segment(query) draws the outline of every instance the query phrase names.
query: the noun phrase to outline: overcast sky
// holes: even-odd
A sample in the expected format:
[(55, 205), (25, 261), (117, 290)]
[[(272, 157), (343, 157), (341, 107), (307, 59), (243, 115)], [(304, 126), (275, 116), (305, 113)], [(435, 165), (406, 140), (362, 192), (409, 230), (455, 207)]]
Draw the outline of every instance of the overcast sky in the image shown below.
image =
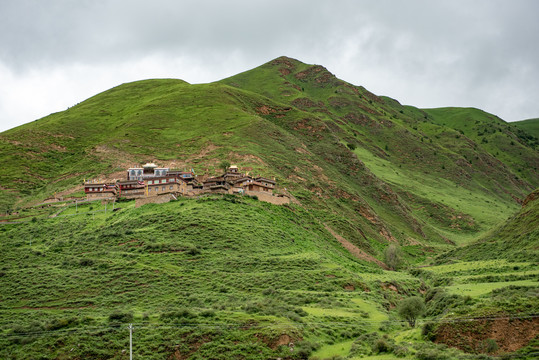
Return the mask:
[(151, 0), (0, 0), (0, 132), (62, 110), (121, 83), (150, 78), (178, 78), (193, 83), (212, 82), (258, 66), (283, 54), (307, 63), (322, 65), (341, 79), (365, 87), (376, 94), (390, 96), (403, 103), (420, 107), (471, 106), (493, 113), (508, 121), (539, 117), (539, 0), (327, 0)]

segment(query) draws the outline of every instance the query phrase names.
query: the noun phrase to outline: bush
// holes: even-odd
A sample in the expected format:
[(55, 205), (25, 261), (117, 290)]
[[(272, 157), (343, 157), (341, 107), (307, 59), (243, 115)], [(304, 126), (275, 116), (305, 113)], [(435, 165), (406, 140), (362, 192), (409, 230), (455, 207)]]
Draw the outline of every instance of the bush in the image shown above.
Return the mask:
[(165, 312), (160, 315), (161, 320), (162, 319), (180, 319), (191, 318), (195, 316), (189, 309), (185, 308), (179, 308), (181, 309), (176, 309)]
[(134, 317), (132, 312), (126, 312), (119, 310), (115, 310), (114, 312), (109, 315), (109, 322), (116, 323), (128, 323), (132, 321)]
[(384, 338), (380, 338), (374, 343), (373, 348), (373, 352), (378, 353), (386, 353), (391, 352), (391, 346)]
[(436, 325), (436, 324), (432, 322), (428, 322), (424, 324), (424, 325), (421, 333), (424, 338), (430, 341), (434, 341), (436, 337), (435, 331)]
[(494, 339), (489, 339), (491, 338), (484, 340), (484, 348), (487, 353), (493, 353), (499, 350), (499, 347), (497, 343)]

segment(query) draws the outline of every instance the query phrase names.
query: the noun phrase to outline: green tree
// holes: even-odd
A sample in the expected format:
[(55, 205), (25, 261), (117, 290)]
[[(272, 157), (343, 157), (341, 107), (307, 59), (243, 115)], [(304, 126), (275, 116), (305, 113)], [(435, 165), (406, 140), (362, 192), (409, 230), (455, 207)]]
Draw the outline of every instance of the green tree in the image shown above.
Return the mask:
[(225, 160), (224, 160), (220, 163), (219, 167), (225, 172), (227, 172), (227, 171), (230, 166), (231, 165), (229, 161)]
[(391, 244), (385, 249), (384, 253), (384, 257), (386, 265), (392, 270), (398, 270), (403, 264), (404, 263), (403, 256), (402, 252), (399, 246), (395, 244)]
[(425, 311), (425, 307), (424, 300), (420, 297), (415, 296), (415, 297), (406, 298), (399, 304), (398, 308), (398, 312), (399, 316), (408, 322), (411, 327), (415, 327), (415, 325), (417, 318), (423, 315)]

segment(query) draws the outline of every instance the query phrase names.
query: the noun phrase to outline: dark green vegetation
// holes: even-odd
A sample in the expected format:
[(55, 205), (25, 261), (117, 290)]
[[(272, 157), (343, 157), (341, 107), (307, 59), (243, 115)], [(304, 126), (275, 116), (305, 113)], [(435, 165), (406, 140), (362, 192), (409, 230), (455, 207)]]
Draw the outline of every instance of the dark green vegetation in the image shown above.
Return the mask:
[[(1, 226), (0, 313), (0, 358), (127, 358), (127, 322), (135, 323), (135, 353), (144, 358), (247, 359), (361, 357), (379, 354), (387, 358), (405, 356), (427, 359), (465, 356), (457, 350), (447, 351), (442, 343), (473, 353), (535, 352), (532, 339), (513, 347), (487, 334), (493, 323), (470, 322), (454, 340), (443, 323), (467, 317), (508, 317), (526, 329), (523, 316), (537, 308), (538, 202), (529, 194), (539, 187), (537, 137), (532, 131), (535, 121), (514, 125), (477, 109), (451, 108), (420, 110), (339, 80), (321, 66), (308, 65), (283, 57), (247, 72), (212, 84), (192, 85), (179, 80), (150, 80), (120, 85), (68, 109), (0, 134), (0, 152), (4, 166), (0, 174), (0, 211), (5, 219), (24, 223)], [(111, 179), (123, 177), (125, 168), (148, 161), (212, 175), (219, 173), (223, 164), (234, 164), (253, 173), (276, 178), (281, 192), (289, 192), (298, 204), (279, 207), (244, 198), (226, 196), (184, 200), (134, 209), (134, 203), (115, 204), (122, 209), (105, 213), (105, 204), (95, 203), (72, 206), (57, 202), (51, 207), (40, 205), (48, 197), (83, 198), (82, 179)], [(395, 307), (404, 299), (417, 296), (425, 299), (426, 311), (414, 329), (400, 319)], [(384, 261), (397, 271), (384, 271), (376, 262)], [(467, 336), (466, 329), (485, 338)]]
[(529, 119), (527, 120), (520, 121), (516, 122), (514, 122), (510, 125), (513, 125), (523, 130), (529, 134), (535, 137), (537, 142), (537, 138), (539, 138), (539, 119)]

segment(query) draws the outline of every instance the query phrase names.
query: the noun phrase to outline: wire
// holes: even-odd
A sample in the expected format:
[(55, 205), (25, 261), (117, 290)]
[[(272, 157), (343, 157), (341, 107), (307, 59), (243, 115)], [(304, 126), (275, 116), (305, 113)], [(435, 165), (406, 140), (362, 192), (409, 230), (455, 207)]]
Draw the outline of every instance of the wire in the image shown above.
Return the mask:
[[(362, 319), (355, 322), (275, 322), (268, 324), (228, 323), (180, 323), (170, 324), (134, 323), (136, 329), (146, 329), (199, 328), (233, 329), (234, 328), (257, 329), (287, 326), (304, 327), (313, 326), (328, 327), (358, 325), (362, 325), (362, 323), (395, 323), (406, 324), (407, 320), (376, 320)], [(79, 332), (87, 332), (85, 333), (104, 331), (118, 331), (123, 329), (126, 324), (115, 324), (113, 323), (108, 326), (80, 327), (76, 327), (54, 330), (44, 330), (28, 332), (24, 332), (8, 333), (3, 335), (8, 337), (31, 336), (50, 334), (57, 334)], [(490, 317), (468, 318), (440, 319), (418, 319), (416, 323), (450, 323), (480, 321), (528, 319), (539, 318), (539, 314), (531, 315)]]

